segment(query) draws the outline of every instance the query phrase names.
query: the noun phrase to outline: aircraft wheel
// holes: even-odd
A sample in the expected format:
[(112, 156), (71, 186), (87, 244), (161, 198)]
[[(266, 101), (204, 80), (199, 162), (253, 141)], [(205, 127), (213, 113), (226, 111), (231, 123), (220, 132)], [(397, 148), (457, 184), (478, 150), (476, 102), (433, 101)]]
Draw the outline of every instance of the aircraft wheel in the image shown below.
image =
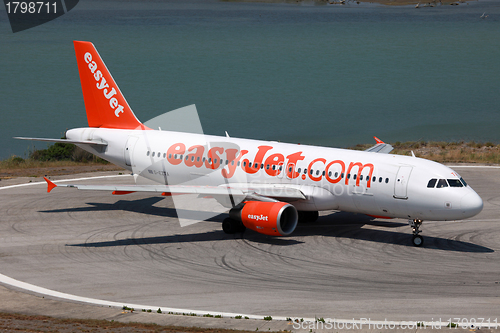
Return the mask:
[(412, 242), (414, 246), (419, 247), (421, 247), (423, 245), (424, 241), (423, 237), (419, 235), (414, 235), (412, 238)]
[(298, 211), (298, 222), (301, 223), (310, 223), (314, 222), (318, 219), (319, 215), (318, 211)]
[(229, 234), (233, 234), (239, 232), (243, 232), (246, 228), (241, 222), (234, 220), (230, 218), (227, 218), (223, 220), (222, 224), (222, 228), (225, 233)]

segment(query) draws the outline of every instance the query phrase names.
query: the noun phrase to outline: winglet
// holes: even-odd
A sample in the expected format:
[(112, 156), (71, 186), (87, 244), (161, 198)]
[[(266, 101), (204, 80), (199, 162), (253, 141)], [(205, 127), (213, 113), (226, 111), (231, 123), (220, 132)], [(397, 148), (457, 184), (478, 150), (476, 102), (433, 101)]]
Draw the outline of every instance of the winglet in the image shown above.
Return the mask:
[(53, 188), (57, 187), (58, 186), (51, 181), (45, 177), (43, 177), (44, 179), (47, 183), (48, 184), (47, 193), (50, 193)]
[(384, 142), (378, 138), (374, 136), (374, 138), (377, 144), (383, 144)]

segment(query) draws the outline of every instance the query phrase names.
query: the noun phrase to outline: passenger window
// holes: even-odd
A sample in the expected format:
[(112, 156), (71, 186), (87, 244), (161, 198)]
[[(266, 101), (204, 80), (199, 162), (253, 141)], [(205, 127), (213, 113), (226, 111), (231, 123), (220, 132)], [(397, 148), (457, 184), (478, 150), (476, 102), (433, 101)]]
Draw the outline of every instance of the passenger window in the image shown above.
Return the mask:
[(357, 175), (358, 174), (354, 174), (353, 177), (354, 181), (356, 179)]
[(200, 157), (198, 156), (196, 160), (197, 160), (198, 163), (200, 161)]
[(272, 168), (272, 170), (276, 170), (276, 165), (273, 165)]
[(152, 155), (150, 156), (154, 157), (155, 156), (155, 152), (152, 152)]
[(164, 153), (163, 156), (163, 158), (166, 158), (166, 153)]
[(360, 175), (360, 180), (363, 180), (363, 175)]
[(270, 166), (269, 164), (267, 165), (266, 166), (266, 170), (269, 170)]
[(338, 172), (335, 172), (335, 178), (338, 178)]
[(262, 163), (260, 167), (262, 170), (264, 168), (264, 164)]
[(437, 181), (437, 179), (433, 179), (429, 180), (429, 181), (427, 185), (428, 188), (434, 188)]
[(241, 165), (241, 161), (238, 161), (237, 164), (237, 166), (240, 166)]
[(388, 183), (389, 182), (389, 178), (386, 178), (385, 181), (385, 183)]
[(289, 167), (289, 172), (292, 172), (292, 167)]
[(461, 181), (466, 188), (467, 186), (467, 184), (463, 178), (460, 178)]
[(310, 173), (312, 176), (313, 173), (313, 169), (310, 169)]
[(322, 176), (325, 176), (325, 171), (323, 171), (322, 174)]
[(300, 173), (301, 172), (301, 168), (298, 168), (297, 171), (297, 173)]
[(375, 182), (376, 180), (376, 176), (373, 176), (373, 177), (372, 181)]
[(437, 186), (437, 188), (449, 187), (448, 186), (448, 185), (445, 179), (439, 179)]
[(463, 187), (463, 185), (459, 179), (449, 179), (447, 180), (450, 187)]
[(330, 170), (328, 174), (329, 176), (330, 178), (332, 176), (332, 172)]
[(243, 162), (243, 166), (246, 167), (246, 162)]
[(342, 180), (344, 177), (344, 173), (342, 173), (341, 176)]
[(317, 170), (316, 173), (316, 175), (319, 175), (319, 170)]
[(383, 182), (382, 181), (382, 177), (379, 177), (379, 183)]
[(179, 159), (182, 160), (183, 159), (183, 155), (180, 155)]
[(172, 157), (172, 154), (169, 154), (169, 159), (173, 158)]
[(350, 179), (350, 176), (352, 175), (348, 174), (347, 177), (347, 179)]
[(150, 154), (150, 151), (147, 151), (147, 156), (151, 155)]

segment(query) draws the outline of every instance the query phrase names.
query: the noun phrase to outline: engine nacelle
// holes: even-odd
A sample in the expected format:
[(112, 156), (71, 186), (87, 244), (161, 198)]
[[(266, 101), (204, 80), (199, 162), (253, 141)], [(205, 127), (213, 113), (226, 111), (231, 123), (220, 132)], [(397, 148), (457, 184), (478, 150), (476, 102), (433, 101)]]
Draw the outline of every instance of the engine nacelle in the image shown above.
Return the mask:
[(242, 208), (232, 208), (229, 213), (231, 218), (242, 222), (244, 226), (259, 233), (274, 236), (286, 236), (292, 233), (296, 228), (298, 221), (298, 213), (293, 205), (283, 202), (271, 202), (247, 201)]

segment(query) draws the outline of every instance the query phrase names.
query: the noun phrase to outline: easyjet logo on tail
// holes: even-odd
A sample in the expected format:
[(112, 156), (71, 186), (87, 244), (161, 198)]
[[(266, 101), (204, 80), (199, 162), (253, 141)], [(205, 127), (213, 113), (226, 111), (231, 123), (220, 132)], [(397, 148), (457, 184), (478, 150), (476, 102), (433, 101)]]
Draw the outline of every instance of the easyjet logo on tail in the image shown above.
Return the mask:
[(89, 69), (97, 83), (96, 84), (97, 89), (101, 90), (104, 96), (109, 102), (109, 107), (113, 110), (116, 117), (120, 117), (120, 113), (124, 113), (124, 106), (120, 105), (116, 97), (112, 97), (117, 94), (115, 87), (110, 87), (106, 79), (101, 71), (97, 68), (97, 64), (92, 60), (92, 56), (90, 52), (86, 52), (84, 55), (84, 59), (87, 64)]

